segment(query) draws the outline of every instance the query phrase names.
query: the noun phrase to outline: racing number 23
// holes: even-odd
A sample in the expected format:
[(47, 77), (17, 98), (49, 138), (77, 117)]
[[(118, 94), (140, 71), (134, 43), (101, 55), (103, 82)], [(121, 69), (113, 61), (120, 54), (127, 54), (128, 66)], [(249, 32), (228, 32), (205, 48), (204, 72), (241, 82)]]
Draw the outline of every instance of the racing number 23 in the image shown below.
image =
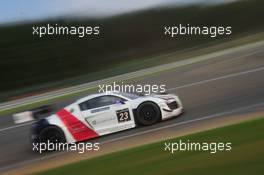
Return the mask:
[(130, 121), (131, 120), (128, 108), (127, 108), (125, 109), (124, 109), (116, 111), (117, 117), (119, 124), (121, 122)]

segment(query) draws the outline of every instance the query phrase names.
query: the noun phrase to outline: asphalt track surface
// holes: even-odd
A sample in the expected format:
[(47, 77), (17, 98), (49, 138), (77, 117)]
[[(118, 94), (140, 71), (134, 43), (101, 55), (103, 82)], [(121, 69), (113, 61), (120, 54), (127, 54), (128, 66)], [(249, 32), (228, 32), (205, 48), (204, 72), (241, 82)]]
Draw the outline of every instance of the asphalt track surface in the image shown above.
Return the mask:
[[(139, 135), (144, 132), (150, 132), (170, 125), (175, 128), (180, 127), (177, 123), (181, 124), (185, 122), (198, 120), (204, 118), (216, 117), (231, 113), (242, 112), (246, 110), (254, 110), (255, 108), (264, 106), (264, 45), (237, 52), (194, 64), (177, 68), (176, 69), (154, 75), (131, 83), (150, 84), (165, 84), (168, 92), (178, 94), (184, 105), (186, 112), (179, 117), (156, 124), (152, 126), (137, 128), (121, 132), (96, 139), (97, 142), (117, 141), (128, 136)], [(32, 146), (29, 141), (30, 135), (30, 123), (26, 123), (19, 125), (14, 125), (11, 116), (0, 116), (0, 173), (7, 170), (15, 168), (34, 161), (40, 161), (47, 157), (56, 155), (57, 153), (40, 154), (32, 152)], [(58, 108), (72, 101), (68, 101), (56, 104)]]

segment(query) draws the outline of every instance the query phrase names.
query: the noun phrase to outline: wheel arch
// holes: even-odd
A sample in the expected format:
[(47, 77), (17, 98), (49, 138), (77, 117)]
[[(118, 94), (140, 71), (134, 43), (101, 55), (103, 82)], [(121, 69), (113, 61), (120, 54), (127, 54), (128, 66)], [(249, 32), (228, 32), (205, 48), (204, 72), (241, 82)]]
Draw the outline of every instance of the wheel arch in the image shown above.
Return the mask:
[(41, 130), (39, 134), (39, 137), (43, 131), (49, 129), (55, 130), (59, 132), (60, 132), (60, 135), (61, 133), (65, 141), (67, 140), (65, 133), (62, 128), (58, 126), (53, 124), (50, 124), (48, 125)]
[(52, 127), (55, 129), (56, 129), (63, 134), (64, 137), (67, 141), (66, 135), (63, 129), (59, 126), (55, 124), (50, 123), (45, 117), (44, 119), (42, 119), (33, 124), (33, 126), (31, 128), (31, 132), (32, 134), (37, 136), (33, 142), (36, 141), (34, 142), (38, 142), (39, 140), (39, 138), (42, 131), (43, 133), (43, 130), (47, 128)]

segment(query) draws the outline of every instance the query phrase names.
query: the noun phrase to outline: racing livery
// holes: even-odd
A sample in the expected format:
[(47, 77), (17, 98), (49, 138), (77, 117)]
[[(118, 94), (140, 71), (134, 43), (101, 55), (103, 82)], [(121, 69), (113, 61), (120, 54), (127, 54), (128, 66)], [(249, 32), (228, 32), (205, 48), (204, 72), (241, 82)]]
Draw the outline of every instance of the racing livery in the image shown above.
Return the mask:
[(119, 92), (108, 92), (106, 93), (94, 94), (80, 99), (68, 106), (60, 110), (54, 114), (35, 123), (32, 127), (32, 142), (47, 142), (48, 140), (51, 142), (62, 142), (67, 143), (78, 142), (90, 139), (112, 133), (128, 129), (133, 128), (139, 125), (151, 125), (157, 122), (177, 116), (183, 112), (183, 106), (178, 96), (171, 94), (155, 94), (147, 96), (140, 96), (135, 94)]

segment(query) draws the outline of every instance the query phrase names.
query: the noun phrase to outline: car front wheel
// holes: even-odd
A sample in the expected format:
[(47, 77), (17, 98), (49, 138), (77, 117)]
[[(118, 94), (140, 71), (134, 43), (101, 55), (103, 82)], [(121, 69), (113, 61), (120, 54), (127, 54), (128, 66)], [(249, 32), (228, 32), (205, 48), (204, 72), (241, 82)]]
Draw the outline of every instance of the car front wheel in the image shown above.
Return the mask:
[(138, 124), (148, 126), (146, 125), (151, 125), (157, 122), (161, 119), (161, 114), (160, 109), (157, 105), (152, 102), (145, 102), (140, 105), (139, 106), (136, 111), (137, 119)]

